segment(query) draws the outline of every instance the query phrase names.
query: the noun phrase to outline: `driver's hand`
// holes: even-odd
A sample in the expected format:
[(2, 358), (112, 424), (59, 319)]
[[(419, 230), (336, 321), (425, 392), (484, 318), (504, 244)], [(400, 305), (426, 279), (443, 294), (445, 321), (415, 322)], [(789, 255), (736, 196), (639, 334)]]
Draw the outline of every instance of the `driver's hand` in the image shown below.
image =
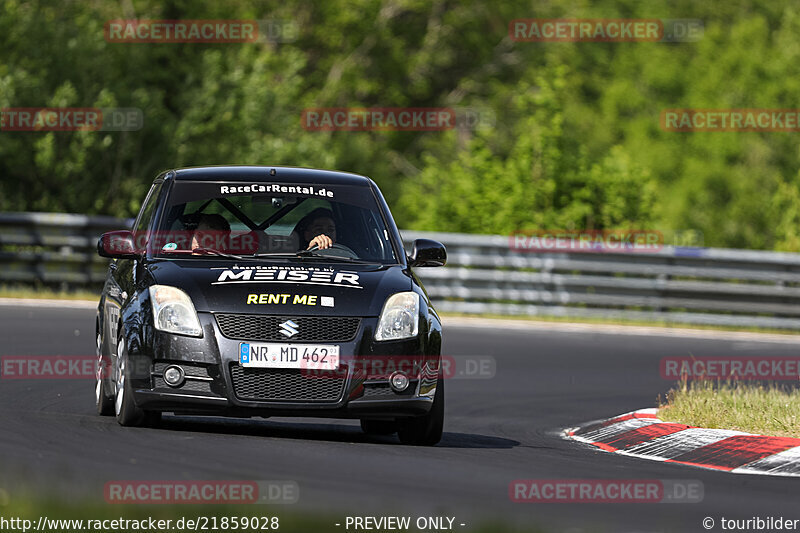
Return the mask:
[(320, 234), (311, 240), (307, 249), (311, 249), (315, 244), (319, 249), (323, 250), (329, 248), (334, 244), (331, 238), (324, 234)]

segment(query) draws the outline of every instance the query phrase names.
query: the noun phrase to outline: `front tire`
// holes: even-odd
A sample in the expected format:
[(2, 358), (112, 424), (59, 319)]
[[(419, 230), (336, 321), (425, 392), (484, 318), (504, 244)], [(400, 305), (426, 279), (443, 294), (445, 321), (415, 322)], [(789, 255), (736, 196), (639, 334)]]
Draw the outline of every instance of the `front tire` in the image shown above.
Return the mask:
[(145, 412), (137, 407), (134, 402), (132, 388), (130, 384), (128, 365), (128, 357), (124, 339), (120, 339), (117, 351), (117, 361), (115, 386), (115, 398), (114, 405), (116, 418), (119, 424), (123, 426), (141, 426), (145, 421)]
[(438, 443), (441, 439), (443, 433), (444, 411), (444, 380), (441, 375), (438, 379), (433, 404), (429, 412), (425, 415), (399, 422), (398, 435), (402, 444), (420, 446), (432, 446)]

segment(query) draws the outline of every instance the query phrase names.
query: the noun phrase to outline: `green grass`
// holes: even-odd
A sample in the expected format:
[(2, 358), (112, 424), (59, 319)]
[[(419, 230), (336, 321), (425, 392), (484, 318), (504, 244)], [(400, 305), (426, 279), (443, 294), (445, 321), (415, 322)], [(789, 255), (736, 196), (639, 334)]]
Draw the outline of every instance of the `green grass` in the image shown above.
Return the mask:
[(751, 433), (775, 436), (796, 437), (800, 438), (800, 389), (775, 385), (767, 386), (741, 382), (727, 382), (719, 383), (709, 380), (680, 383), (668, 393), (665, 402), (660, 402), (658, 415), (662, 420), (707, 428), (737, 430)]

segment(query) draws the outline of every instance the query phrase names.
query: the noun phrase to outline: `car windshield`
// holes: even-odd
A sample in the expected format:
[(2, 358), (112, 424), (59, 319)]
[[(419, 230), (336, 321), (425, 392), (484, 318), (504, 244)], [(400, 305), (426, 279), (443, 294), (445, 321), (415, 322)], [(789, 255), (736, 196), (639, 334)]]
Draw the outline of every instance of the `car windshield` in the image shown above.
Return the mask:
[[(176, 181), (170, 192), (158, 228), (148, 239), (150, 252), (153, 256), (200, 258), (219, 256), (238, 259), (261, 258), (298, 258), (391, 264), (397, 262), (385, 224), (372, 191), (364, 186), (307, 184)], [(327, 247), (320, 247), (310, 242), (320, 235), (325, 235)]]

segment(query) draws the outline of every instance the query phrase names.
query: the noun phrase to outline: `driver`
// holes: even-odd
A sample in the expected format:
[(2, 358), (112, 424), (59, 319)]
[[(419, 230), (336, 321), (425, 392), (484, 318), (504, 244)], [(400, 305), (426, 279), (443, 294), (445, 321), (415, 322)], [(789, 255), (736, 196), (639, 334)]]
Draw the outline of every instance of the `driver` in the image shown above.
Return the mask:
[(317, 208), (308, 214), (299, 221), (295, 229), (302, 243), (308, 243), (305, 249), (309, 249), (316, 245), (322, 250), (329, 248), (333, 245), (336, 240), (336, 228), (332, 212), (325, 208)]
[(195, 254), (194, 250), (200, 248), (227, 248), (230, 231), (230, 226), (226, 219), (220, 214), (202, 214), (192, 237), (191, 249)]

